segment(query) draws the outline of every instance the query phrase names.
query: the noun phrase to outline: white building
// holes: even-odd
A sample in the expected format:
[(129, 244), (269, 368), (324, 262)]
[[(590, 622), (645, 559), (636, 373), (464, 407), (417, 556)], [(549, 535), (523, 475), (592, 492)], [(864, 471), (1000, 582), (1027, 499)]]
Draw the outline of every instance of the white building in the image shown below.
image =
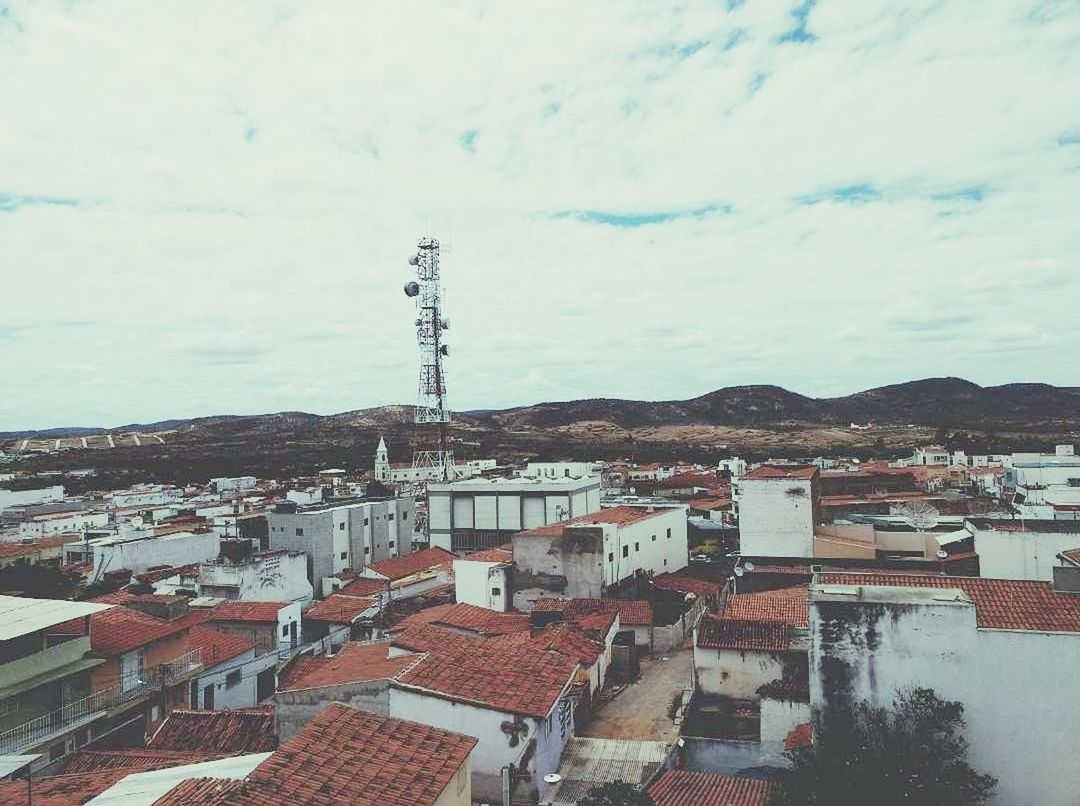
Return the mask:
[(747, 462), (737, 457), (733, 457), (720, 460), (717, 465), (717, 473), (727, 473), (730, 477), (732, 481), (736, 481), (746, 474), (747, 470)]
[(1013, 453), (1011, 465), (1005, 469), (1003, 486), (1015, 489), (1012, 501), (1014, 507), (1020, 515), (1026, 518), (1055, 518), (1074, 519), (1080, 507), (1080, 457), (1076, 456), (1072, 445), (1062, 445), (1057, 447), (1055, 454), (1047, 455), (1032, 453)]
[(1058, 565), (1057, 554), (1080, 546), (1080, 523), (1075, 521), (972, 518), (965, 522), (965, 531), (973, 537), (975, 551), (979, 557), (980, 574), (985, 577), (1004, 579), (1053, 581), (1053, 567)]
[(18, 506), (27, 506), (36, 504), (63, 501), (65, 493), (63, 485), (56, 485), (45, 488), (25, 490), (13, 490), (0, 488), (0, 513), (8, 508)]
[[(442, 481), (443, 468), (431, 466), (414, 467), (409, 463), (391, 463), (385, 441), (381, 436), (375, 457), (374, 472), (375, 481), (385, 484), (417, 484)], [(477, 459), (455, 462), (454, 470), (456, 479), (467, 479), (475, 477), (496, 467), (496, 459)]]
[(934, 445), (915, 448), (910, 464), (915, 466), (950, 465), (950, 455), (945, 447)]
[(519, 475), (523, 477), (532, 478), (552, 479), (563, 478), (580, 478), (588, 476), (600, 476), (603, 468), (601, 462), (563, 461), (557, 462), (529, 462), (524, 470)]
[(308, 578), (315, 590), (323, 590), (323, 580), (346, 571), (359, 572), (370, 564), (411, 552), (415, 507), (413, 498), (377, 499), (333, 501), (305, 507), (288, 502), (279, 503), (267, 515), (270, 548), (302, 552), (308, 554)]
[(502, 612), (509, 610), (512, 606), (512, 576), (513, 552), (499, 547), (473, 553), (453, 561), (453, 575), (457, 602)]
[(220, 538), (215, 532), (176, 532), (157, 537), (145, 534), (131, 537), (109, 536), (65, 545), (65, 564), (76, 563), (93, 563), (93, 569), (88, 580), (92, 583), (101, 580), (105, 573), (126, 569), (136, 575), (153, 567), (167, 566), (180, 566), (217, 559), (220, 546)]
[(147, 484), (145, 485), (136, 485), (126, 490), (118, 491), (109, 494), (106, 499), (114, 507), (121, 508), (135, 506), (152, 506), (173, 504), (182, 500), (184, 491), (175, 487), (164, 485)]
[(890, 707), (899, 689), (930, 687), (942, 698), (963, 703), (970, 763), (999, 780), (992, 804), (1039, 804), (1043, 806), (1069, 806), (1076, 803), (1076, 781), (1080, 779), (1080, 756), (1070, 751), (1078, 713), (1069, 693), (1080, 661), (1080, 596), (1045, 583), (922, 575), (825, 573), (817, 578), (810, 594), (810, 698), (815, 711), (842, 708), (859, 701)]
[(520, 609), (530, 609), (535, 599), (554, 596), (573, 598), (599, 599), (609, 589), (629, 579), (679, 570), (687, 566), (688, 554), (686, 506), (678, 505), (664, 508), (620, 506), (562, 522), (516, 533), (513, 538), (514, 578), (514, 606)]
[(249, 638), (204, 626), (197, 626), (191, 629), (188, 639), (191, 649), (199, 649), (203, 670), (191, 680), (190, 707), (194, 709), (216, 710), (251, 707), (272, 696), (276, 687), (277, 652), (273, 651), (257, 654), (255, 642)]
[(814, 527), (820, 520), (818, 509), (819, 494), (817, 468), (793, 465), (761, 465), (743, 476), (740, 482), (739, 520), (741, 553), (745, 556), (778, 557), (814, 557)]
[(431, 545), (454, 551), (465, 551), (492, 548), (507, 543), (514, 534), (523, 530), (563, 521), (600, 510), (600, 481), (599, 477), (565, 478), (552, 480), (521, 478), (484, 478), (428, 485), (428, 522)]
[(237, 492), (255, 488), (257, 484), (257, 478), (253, 476), (243, 476), (239, 477), (220, 477), (211, 479), (209, 483), (210, 487), (217, 493), (232, 492)]
[(31, 538), (65, 533), (80, 532), (87, 530), (100, 528), (108, 525), (110, 515), (106, 512), (76, 511), (70, 512), (47, 513), (27, 516), (25, 520), (20, 521), (18, 529), (20, 538)]
[(198, 595), (225, 599), (247, 601), (282, 601), (306, 603), (313, 599), (313, 587), (307, 576), (307, 557), (305, 553), (281, 549), (255, 553), (236, 562), (224, 558), (203, 564), (199, 567), (198, 584)]

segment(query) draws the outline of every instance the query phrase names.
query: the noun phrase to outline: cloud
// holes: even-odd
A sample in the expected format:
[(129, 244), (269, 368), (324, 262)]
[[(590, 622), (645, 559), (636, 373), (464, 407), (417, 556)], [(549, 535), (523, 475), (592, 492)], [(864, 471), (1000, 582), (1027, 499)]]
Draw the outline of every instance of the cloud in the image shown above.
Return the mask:
[[(373, 8), (343, 1), (230, 7), (203, 0), (178, 5), (118, 0), (108, 3), (9, 3), (0, 14), (0, 166), (0, 282), (5, 291), (0, 372), (20, 381), (6, 386), (0, 428), (134, 422), (202, 414), (304, 409), (326, 413), (414, 399), (416, 386), (415, 306), (401, 292), (418, 236), (430, 232), (453, 247), (444, 257), (451, 405), (462, 409), (497, 407), (559, 397), (689, 397), (726, 384), (776, 383), (807, 394), (837, 394), (914, 377), (961, 374), (984, 384), (1026, 380), (1076, 384), (1067, 357), (1080, 351), (1073, 307), (1080, 290), (1076, 132), (1080, 90), (1061, 76), (1080, 74), (1076, 22), (1063, 3), (916, 0), (901, 6), (791, 0), (649, 2), (397, 4)], [(994, 357), (995, 344), (1009, 344), (1010, 362)]]

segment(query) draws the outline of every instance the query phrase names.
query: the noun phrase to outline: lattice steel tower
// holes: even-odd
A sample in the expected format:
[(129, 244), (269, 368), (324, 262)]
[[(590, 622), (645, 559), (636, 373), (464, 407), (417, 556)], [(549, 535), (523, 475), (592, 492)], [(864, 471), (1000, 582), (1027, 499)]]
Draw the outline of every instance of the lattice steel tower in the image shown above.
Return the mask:
[(419, 315), (415, 322), (421, 355), (417, 403), (414, 414), (414, 422), (418, 425), (437, 426), (439, 450), (414, 451), (413, 469), (428, 469), (434, 477), (447, 482), (455, 476), (453, 453), (448, 447), (447, 426), (451, 418), (446, 397), (446, 382), (443, 359), (449, 355), (449, 347), (443, 341), (443, 332), (449, 329), (449, 321), (442, 316), (440, 270), (440, 248), (438, 239), (425, 237), (419, 241), (417, 253), (409, 257), (409, 264), (416, 267), (418, 280), (407, 282), (404, 289), (407, 296), (415, 298)]

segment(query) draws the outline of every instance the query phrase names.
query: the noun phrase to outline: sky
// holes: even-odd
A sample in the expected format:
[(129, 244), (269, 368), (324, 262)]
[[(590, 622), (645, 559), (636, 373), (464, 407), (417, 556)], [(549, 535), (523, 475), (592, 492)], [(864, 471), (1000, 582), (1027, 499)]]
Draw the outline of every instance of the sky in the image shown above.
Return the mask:
[(869, 2), (859, 0), (714, 0), (710, 2), (212, 2), (208, 0), (0, 2), (0, 429), (117, 425), (199, 415), (300, 410), (324, 414), (416, 399), (415, 304), (402, 293), (418, 238), (431, 234), (450, 247), (443, 256), (450, 405), (461, 411), (588, 397), (681, 399), (733, 384), (773, 383), (812, 396), (832, 396), (922, 377), (957, 375), (985, 385), (1017, 381), (1080, 384), (1080, 3), (1024, 0)]

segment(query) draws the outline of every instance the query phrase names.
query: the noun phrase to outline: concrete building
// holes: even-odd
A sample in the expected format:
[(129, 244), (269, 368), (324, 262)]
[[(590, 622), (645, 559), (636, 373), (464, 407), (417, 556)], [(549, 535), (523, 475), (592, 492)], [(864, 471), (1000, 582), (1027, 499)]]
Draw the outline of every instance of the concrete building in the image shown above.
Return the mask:
[(512, 606), (513, 551), (502, 548), (494, 548), (473, 553), (454, 560), (453, 567), (456, 601), (501, 612), (509, 610)]
[(191, 680), (190, 707), (194, 709), (214, 710), (252, 707), (273, 696), (276, 686), (278, 655), (276, 651), (257, 654), (254, 640), (244, 636), (198, 625), (189, 633), (189, 646), (200, 651), (200, 658), (203, 669)]
[(581, 478), (589, 476), (600, 476), (604, 467), (601, 462), (561, 461), (559, 462), (529, 462), (524, 470), (520, 472), (520, 477), (546, 479), (569, 478)]
[(1057, 589), (1051, 583), (980, 578), (858, 573), (827, 573), (818, 575), (810, 590), (810, 698), (815, 711), (826, 711), (860, 701), (888, 707), (900, 689), (928, 686), (943, 698), (963, 702), (970, 763), (999, 778), (993, 804), (1037, 803), (1041, 806), (1065, 806), (1076, 802), (1076, 781), (1080, 779), (1080, 757), (1062, 749), (1070, 747), (1078, 714), (1068, 696), (1080, 658), (1080, 599), (1075, 592), (1080, 580), (1073, 578)]
[(1027, 518), (1072, 520), (1080, 518), (1080, 456), (1076, 456), (1072, 445), (1060, 445), (1052, 455), (1029, 453), (1013, 453), (1011, 465), (1004, 470), (1003, 486), (1014, 490), (1011, 502), (1015, 511), (1022, 517)]
[(55, 485), (46, 488), (23, 490), (15, 490), (0, 488), (0, 513), (11, 507), (26, 506), (43, 503), (63, 501), (65, 494), (63, 485)]
[[(94, 721), (97, 709), (91, 708), (88, 699), (92, 693), (91, 670), (106, 663), (105, 659), (93, 656), (89, 631), (62, 639), (47, 636), (54, 627), (75, 619), (89, 625), (89, 616), (112, 608), (109, 604), (35, 599), (0, 595), (0, 755), (45, 753), (34, 765), (36, 769), (60, 758), (79, 744), (75, 735)], [(56, 711), (61, 706), (70, 706), (67, 713)]]
[(717, 465), (717, 472), (721, 474), (727, 474), (732, 481), (738, 481), (747, 471), (747, 462), (739, 457), (733, 457), (720, 460)]
[(1080, 546), (1080, 522), (1060, 520), (1028, 520), (973, 518), (965, 522), (965, 532), (973, 538), (975, 551), (979, 559), (980, 574), (986, 577), (1004, 579), (1053, 581), (1053, 568), (1059, 564), (1058, 554)]
[(785, 465), (760, 465), (744, 475), (740, 481), (739, 521), (741, 553), (746, 556), (781, 557), (814, 557), (814, 539), (815, 525), (820, 522), (819, 507), (818, 470), (811, 466)]
[(255, 553), (235, 561), (224, 558), (200, 564), (198, 579), (198, 595), (232, 600), (251, 601), (284, 601), (306, 603), (313, 599), (313, 587), (307, 576), (307, 556), (300, 552), (281, 549)]
[(211, 479), (209, 483), (210, 488), (216, 493), (239, 492), (252, 489), (256, 487), (258, 482), (257, 478), (253, 476), (243, 476), (239, 477), (220, 477)]
[(87, 581), (94, 582), (101, 580), (106, 573), (126, 569), (135, 574), (163, 565), (180, 566), (214, 560), (219, 556), (220, 538), (214, 531), (194, 532), (181, 531), (158, 536), (142, 533), (134, 533), (130, 536), (108, 536), (64, 545), (65, 563), (92, 563), (92, 570)]
[(267, 514), (270, 548), (306, 553), (308, 558), (308, 578), (316, 591), (323, 591), (323, 580), (346, 571), (359, 572), (372, 563), (410, 552), (415, 516), (415, 503), (412, 497), (331, 502), (304, 507), (289, 502), (279, 503)]
[(117, 508), (122, 508), (136, 506), (158, 506), (179, 503), (183, 498), (183, 489), (165, 485), (147, 484), (145, 485), (136, 485), (126, 490), (112, 492), (106, 498), (110, 505)]
[[(442, 481), (442, 468), (433, 466), (415, 467), (410, 463), (391, 463), (385, 441), (381, 436), (374, 463), (374, 479), (382, 484), (422, 484)], [(497, 464), (495, 459), (473, 459), (455, 462), (454, 470), (456, 478), (460, 480), (476, 477), (489, 470), (494, 470)]]
[(574, 518), (600, 510), (600, 481), (599, 477), (565, 478), (553, 480), (518, 478), (477, 479), (428, 485), (428, 520), (431, 546), (454, 551), (471, 551), (496, 547), (507, 543), (513, 535), (521, 531)]
[(520, 609), (529, 609), (534, 599), (553, 596), (576, 598), (600, 598), (610, 589), (632, 579), (679, 570), (688, 566), (686, 506), (679, 505), (665, 508), (621, 506), (517, 533), (512, 540), (514, 563), (514, 606)]
[(205, 618), (206, 623), (224, 632), (243, 637), (253, 641), (257, 655), (293, 649), (299, 645), (302, 633), (301, 606), (299, 602), (255, 602), (203, 600), (195, 599), (192, 603), (193, 608), (205, 602), (211, 606)]
[(18, 533), (21, 538), (31, 538), (68, 533), (75, 533), (104, 527), (109, 524), (110, 515), (106, 512), (85, 511), (30, 514), (18, 523)]

